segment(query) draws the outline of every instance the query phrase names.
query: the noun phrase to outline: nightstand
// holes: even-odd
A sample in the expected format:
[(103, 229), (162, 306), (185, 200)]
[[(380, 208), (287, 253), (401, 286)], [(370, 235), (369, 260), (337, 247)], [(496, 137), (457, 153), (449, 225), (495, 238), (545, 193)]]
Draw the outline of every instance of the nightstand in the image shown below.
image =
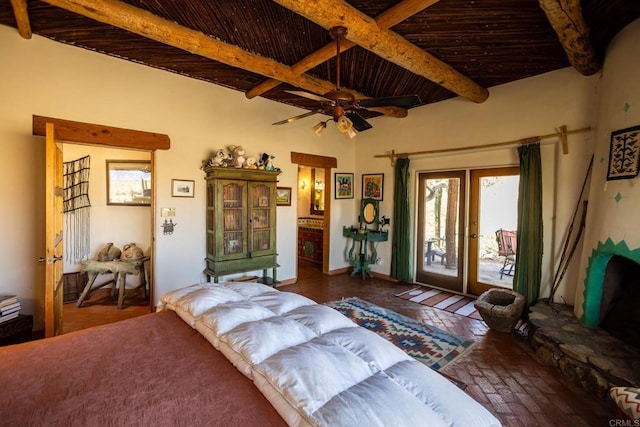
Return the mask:
[(13, 319), (0, 323), (0, 346), (2, 346), (30, 341), (32, 339), (33, 315), (20, 314), (19, 316)]

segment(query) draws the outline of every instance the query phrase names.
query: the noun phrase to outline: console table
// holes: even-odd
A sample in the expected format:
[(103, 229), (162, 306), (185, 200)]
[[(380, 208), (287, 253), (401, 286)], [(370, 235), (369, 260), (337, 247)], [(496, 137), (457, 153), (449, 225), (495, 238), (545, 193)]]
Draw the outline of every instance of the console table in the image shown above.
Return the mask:
[[(370, 269), (370, 265), (375, 263), (377, 259), (376, 242), (383, 242), (388, 240), (388, 232), (378, 231), (363, 229), (359, 229), (355, 227), (343, 227), (343, 236), (352, 239), (351, 247), (348, 253), (349, 261), (355, 266), (350, 276), (354, 276), (360, 272), (363, 281), (367, 276), (374, 277)], [(355, 250), (357, 243), (359, 247), (358, 252), (354, 255)], [(371, 247), (371, 254), (368, 253), (368, 247)]]
[[(140, 283), (139, 287), (142, 287), (144, 297), (146, 298), (146, 283), (145, 264), (151, 257), (144, 257), (137, 260), (124, 260), (104, 261), (91, 260), (82, 262), (82, 271), (88, 273), (89, 279), (81, 295), (76, 304), (76, 307), (80, 308), (83, 301), (94, 290), (112, 284), (111, 296), (115, 296), (116, 287), (119, 279), (118, 303), (117, 308), (122, 310), (125, 293), (126, 276), (129, 274), (140, 275)], [(113, 273), (113, 279), (94, 288), (92, 287), (96, 279), (99, 274), (107, 274)]]

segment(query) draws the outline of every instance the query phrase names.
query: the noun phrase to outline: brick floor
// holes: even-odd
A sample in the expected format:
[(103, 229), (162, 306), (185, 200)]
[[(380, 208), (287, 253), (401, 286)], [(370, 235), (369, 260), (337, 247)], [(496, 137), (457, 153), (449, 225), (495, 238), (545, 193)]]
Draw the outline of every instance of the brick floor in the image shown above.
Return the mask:
[[(452, 366), (445, 368), (443, 372), (467, 384), (466, 392), (487, 408), (507, 426), (609, 426), (616, 413), (612, 402), (592, 395), (572, 384), (556, 371), (538, 363), (524, 335), (520, 333), (502, 333), (491, 330), (483, 322), (407, 301), (393, 295), (416, 286), (405, 284), (399, 284), (377, 279), (364, 280), (344, 274), (324, 276), (316, 265), (301, 263), (296, 284), (281, 286), (280, 290), (302, 294), (320, 303), (355, 296), (472, 340), (477, 343), (473, 350)], [(117, 310), (114, 302), (107, 296), (96, 295), (79, 310), (72, 304), (65, 304), (65, 332), (145, 314), (149, 312), (148, 302), (132, 297), (124, 310)]]

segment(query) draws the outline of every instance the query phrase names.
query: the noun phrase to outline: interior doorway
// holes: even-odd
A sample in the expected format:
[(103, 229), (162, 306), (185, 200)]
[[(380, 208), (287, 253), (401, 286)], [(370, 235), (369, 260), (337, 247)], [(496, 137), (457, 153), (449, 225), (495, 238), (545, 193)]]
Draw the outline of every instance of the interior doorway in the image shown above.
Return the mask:
[[(79, 227), (70, 220), (72, 214), (65, 214), (65, 252), (63, 268), (65, 283), (62, 329), (64, 333), (125, 319), (150, 312), (152, 303), (148, 293), (144, 296), (137, 287), (141, 281), (139, 275), (127, 275), (124, 310), (117, 310), (117, 295), (111, 291), (114, 278), (113, 273), (99, 274), (96, 278), (90, 298), (84, 300), (80, 309), (75, 306), (87, 277), (81, 273), (83, 260), (95, 260), (100, 250), (110, 242), (122, 252), (127, 245), (135, 244), (147, 256), (151, 254), (152, 238), (152, 188), (153, 176), (151, 168), (152, 152), (64, 142), (63, 162), (68, 163), (88, 156), (88, 199), (91, 205), (85, 227)], [(78, 236), (86, 233), (88, 231), (86, 254), (79, 254), (77, 246)], [(115, 172), (127, 179), (117, 181), (109, 178)], [(150, 274), (152, 269), (147, 265), (144, 272)]]
[[(303, 153), (291, 152), (291, 162), (298, 165), (297, 197), (298, 205), (297, 218), (298, 222), (297, 233), (297, 267), (300, 262), (309, 262), (299, 255), (304, 254), (305, 244), (309, 252), (321, 257), (321, 271), (325, 274), (329, 273), (330, 257), (331, 213), (331, 169), (337, 167), (337, 158)], [(305, 236), (305, 221), (301, 221), (301, 212), (306, 213), (306, 206), (309, 207), (310, 220), (316, 229), (314, 236)], [(309, 198), (300, 201), (300, 196), (304, 191), (303, 186), (309, 189)], [(313, 176), (313, 198), (311, 194), (311, 177)], [(312, 208), (316, 212), (322, 211), (322, 214), (311, 215)], [(321, 227), (321, 234), (317, 231)]]

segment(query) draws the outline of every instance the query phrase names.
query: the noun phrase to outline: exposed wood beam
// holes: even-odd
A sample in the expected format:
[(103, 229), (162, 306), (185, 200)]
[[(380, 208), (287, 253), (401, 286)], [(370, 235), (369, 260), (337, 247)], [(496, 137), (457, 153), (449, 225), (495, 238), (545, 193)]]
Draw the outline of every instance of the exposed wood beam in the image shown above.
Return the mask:
[(488, 90), (480, 86), (451, 67), (418, 47), (410, 43), (395, 32), (380, 29), (374, 19), (362, 13), (342, 0), (274, 0), (274, 1), (327, 29), (337, 26), (345, 26), (348, 30), (347, 38), (364, 48), (389, 61), (416, 74), (424, 77), (439, 85), (444, 87), (457, 94), (478, 103), (484, 102), (488, 97)]
[(65, 141), (92, 144), (134, 149), (147, 150), (170, 149), (170, 140), (168, 135), (128, 129), (96, 124), (86, 123), (34, 115), (33, 118), (33, 135), (40, 136), (45, 136), (47, 123), (55, 124), (56, 138)]
[[(299, 75), (293, 72), (290, 67), (269, 59), (243, 50), (236, 46), (218, 40), (203, 33), (180, 25), (152, 14), (152, 13), (117, 0), (102, 0), (98, 2), (91, 0), (42, 0), (47, 3), (95, 20), (104, 23), (123, 29), (142, 36), (200, 56), (271, 78), (277, 79), (314, 93), (322, 95), (334, 89), (334, 84), (305, 74)], [(405, 117), (407, 113), (406, 109), (393, 108), (377, 109), (384, 114), (399, 117)], [(365, 97), (358, 93), (359, 98)]]
[(583, 16), (579, 0), (539, 0), (539, 4), (545, 13), (551, 25), (557, 34), (562, 45), (567, 54), (569, 61), (575, 69), (585, 76), (591, 75), (600, 70), (601, 66), (597, 59), (589, 38), (589, 29)]
[(27, 0), (11, 0), (12, 5), (17, 26), (18, 32), (23, 38), (27, 39), (31, 39), (32, 35), (28, 13), (27, 4)]
[[(387, 29), (394, 26), (430, 6), (438, 2), (440, 0), (404, 0), (376, 17), (375, 22), (382, 29)], [(336, 48), (335, 43), (329, 43), (322, 48), (302, 59), (302, 60), (291, 66), (291, 70), (295, 73), (301, 74), (323, 63), (336, 56)], [(263, 94), (281, 84), (283, 82), (273, 79), (269, 79), (246, 92), (246, 97), (250, 99)], [(340, 43), (340, 52), (343, 52), (355, 46), (355, 43), (347, 39)]]

